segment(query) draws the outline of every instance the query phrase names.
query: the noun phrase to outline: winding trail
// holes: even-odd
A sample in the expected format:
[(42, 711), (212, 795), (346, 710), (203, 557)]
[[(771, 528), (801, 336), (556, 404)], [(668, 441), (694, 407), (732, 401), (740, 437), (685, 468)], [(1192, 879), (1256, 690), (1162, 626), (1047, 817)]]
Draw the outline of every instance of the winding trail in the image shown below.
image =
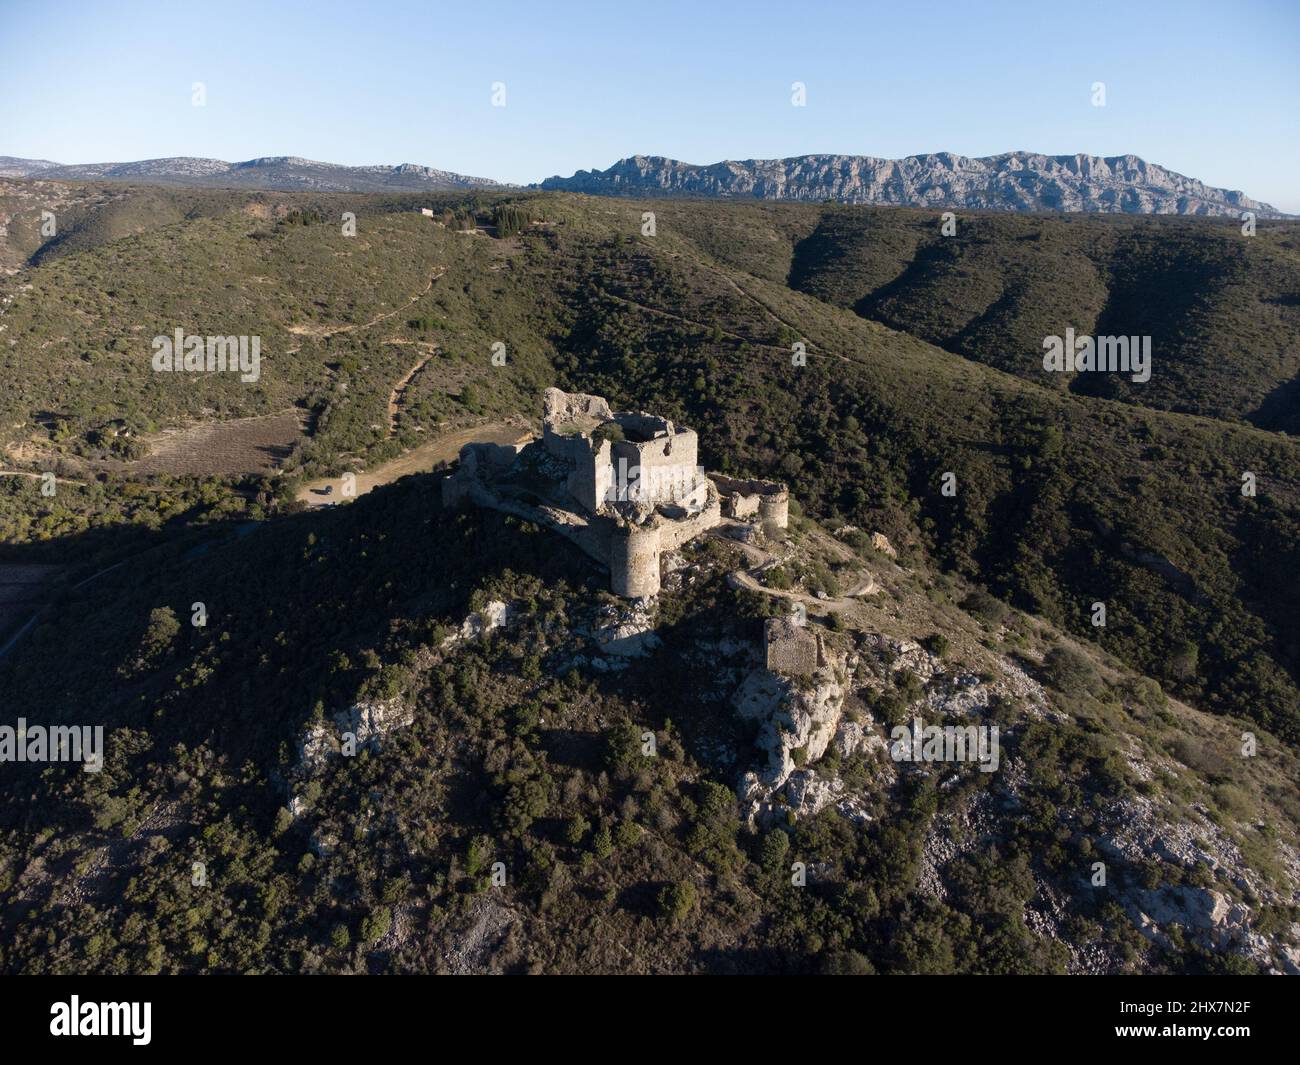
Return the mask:
[(876, 594), (881, 589), (869, 572), (864, 574), (851, 590), (841, 595), (823, 599), (811, 593), (790, 589), (776, 589), (763, 584), (758, 575), (772, 565), (778, 565), (786, 560), (754, 544), (736, 540), (727, 534), (728, 523), (724, 523), (709, 530), (709, 535), (740, 549), (751, 564), (749, 568), (732, 570), (726, 578), (731, 586), (757, 594), (803, 604), (807, 607), (837, 613), (857, 606), (862, 597)]

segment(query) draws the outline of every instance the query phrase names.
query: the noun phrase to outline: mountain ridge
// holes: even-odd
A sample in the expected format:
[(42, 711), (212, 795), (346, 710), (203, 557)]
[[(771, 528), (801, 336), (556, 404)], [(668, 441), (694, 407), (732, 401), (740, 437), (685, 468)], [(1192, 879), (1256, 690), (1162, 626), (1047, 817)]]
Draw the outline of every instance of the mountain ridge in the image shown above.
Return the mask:
[(0, 177), (32, 178), (42, 180), (82, 180), (141, 181), (161, 184), (218, 187), (225, 186), (287, 191), (378, 192), (396, 190), (451, 190), (506, 187), (492, 179), (469, 176), (418, 164), (349, 166), (312, 160), (296, 156), (266, 156), (234, 162), (204, 157), (166, 157), (133, 161), (65, 165), (48, 161), (0, 156)]
[(854, 205), (949, 207), (984, 210), (1172, 214), (1238, 218), (1244, 210), (1269, 218), (1288, 217), (1275, 208), (1235, 190), (1218, 189), (1130, 154), (1106, 157), (1083, 154), (1050, 156), (1040, 153), (1017, 151), (975, 159), (943, 151), (890, 160), (871, 156), (813, 154), (774, 159), (726, 160), (711, 164), (691, 164), (661, 156), (630, 156), (603, 171), (579, 171), (567, 179), (557, 175), (540, 182), (541, 189), (608, 195), (653, 195), (760, 199), (813, 202), (835, 200)]
[[(735, 198), (1017, 212), (1156, 214), (1240, 218), (1247, 210), (1264, 219), (1284, 219), (1291, 216), (1238, 190), (1221, 189), (1130, 154), (1102, 157), (1085, 154), (1053, 155), (1021, 150), (982, 157), (968, 157), (944, 151), (890, 159), (870, 156), (821, 153), (770, 159), (725, 160), (709, 164), (692, 164), (660, 155), (630, 155), (604, 170), (579, 170), (569, 177), (554, 175), (528, 188), (600, 195)], [(519, 186), (412, 163), (348, 166), (284, 154), (232, 162), (204, 157), (163, 157), (136, 161), (75, 164), (0, 155), (0, 177), (71, 181), (84, 180), (135, 181), (168, 185), (253, 188), (277, 191), (359, 192), (507, 189)]]

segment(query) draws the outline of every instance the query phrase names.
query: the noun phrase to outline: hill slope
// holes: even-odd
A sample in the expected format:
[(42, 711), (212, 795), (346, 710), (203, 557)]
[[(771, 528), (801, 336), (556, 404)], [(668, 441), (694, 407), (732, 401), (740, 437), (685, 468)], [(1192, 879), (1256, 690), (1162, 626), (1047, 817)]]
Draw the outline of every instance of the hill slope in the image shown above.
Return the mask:
[(1150, 381), (1137, 384), (1124, 375), (1058, 375), (1060, 386), (1156, 408), (1238, 420), (1295, 434), (1300, 426), (1300, 222), (1268, 225), (1245, 237), (1239, 225), (1152, 218), (1141, 222), (1098, 220), (1082, 226), (1068, 216), (1034, 219), (981, 215), (965, 216), (947, 237), (933, 215), (920, 212), (830, 210), (822, 214), (814, 231), (797, 244), (788, 275), (792, 286), (973, 359), (1042, 384), (1043, 337), (1063, 334), (1149, 336), (1156, 369)]
[[(1240, 725), (1188, 710), (1095, 652), (1070, 653), (1050, 627), (975, 599), (959, 585), (857, 551), (802, 520), (776, 550), (794, 581), (743, 591), (727, 576), (749, 565), (737, 545), (714, 539), (688, 548), (649, 612), (610, 602), (588, 560), (544, 531), (486, 513), (444, 511), (434, 475), (385, 487), (340, 510), (280, 519), (252, 531), (213, 529), (146, 554), (74, 593), (0, 672), (12, 711), (33, 722), (82, 723), (89, 704), (109, 732), (102, 770), (14, 767), (0, 816), (2, 966), (19, 972), (518, 972), (1246, 972), (1297, 967), (1296, 756), (1263, 733), (1254, 759), (1237, 755)], [(790, 695), (816, 707), (809, 734), (788, 735), (797, 768), (757, 798), (739, 783), (746, 770), (767, 773), (766, 741), (747, 693), (781, 686), (760, 664), (760, 621), (801, 597), (834, 665)], [(903, 764), (885, 753), (891, 729), (913, 719), (1000, 729), (998, 766)], [(611, 636), (653, 625), (659, 637), (642, 656), (611, 650)], [(839, 598), (865, 567), (881, 585), (869, 601)], [(203, 628), (188, 623), (195, 600), (208, 610)], [(790, 882), (794, 862), (808, 869), (806, 884)]]

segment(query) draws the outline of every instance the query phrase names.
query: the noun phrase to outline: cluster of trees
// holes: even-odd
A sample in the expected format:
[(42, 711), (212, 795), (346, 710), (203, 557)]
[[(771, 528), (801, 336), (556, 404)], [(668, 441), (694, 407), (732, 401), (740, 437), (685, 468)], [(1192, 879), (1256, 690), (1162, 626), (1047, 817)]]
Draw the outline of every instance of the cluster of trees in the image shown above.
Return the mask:
[(532, 223), (532, 216), (527, 206), (515, 204), (502, 204), (495, 207), (492, 214), (493, 223), (496, 228), (496, 235), (503, 239), (513, 236), (526, 229)]

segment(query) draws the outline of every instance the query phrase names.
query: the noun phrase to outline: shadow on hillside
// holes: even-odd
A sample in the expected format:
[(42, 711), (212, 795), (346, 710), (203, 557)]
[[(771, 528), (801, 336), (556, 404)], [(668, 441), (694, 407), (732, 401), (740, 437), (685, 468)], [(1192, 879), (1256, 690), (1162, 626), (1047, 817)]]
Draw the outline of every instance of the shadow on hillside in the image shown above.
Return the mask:
[(1291, 434), (1300, 434), (1300, 375), (1296, 378), (1279, 386), (1270, 392), (1256, 410), (1247, 416), (1247, 420), (1259, 428)]
[(397, 664), (406, 650), (434, 640), (439, 625), (460, 625), (476, 587), (511, 573), (535, 577), (546, 587), (567, 580), (581, 587), (591, 564), (558, 539), (488, 511), (444, 512), (436, 475), (416, 475), (377, 489), (346, 506), (282, 516), (261, 524), (228, 522), (195, 529), (107, 529), (6, 552), (8, 561), (54, 558), (75, 564), (37, 623), (0, 663), (0, 690), (6, 691), (7, 715), (39, 722), (102, 725), (148, 732), (155, 755), (180, 742), (191, 748), (205, 743), (236, 764), (247, 758), (268, 771), (283, 763), (318, 701), (331, 711), (348, 705), (368, 679)]

